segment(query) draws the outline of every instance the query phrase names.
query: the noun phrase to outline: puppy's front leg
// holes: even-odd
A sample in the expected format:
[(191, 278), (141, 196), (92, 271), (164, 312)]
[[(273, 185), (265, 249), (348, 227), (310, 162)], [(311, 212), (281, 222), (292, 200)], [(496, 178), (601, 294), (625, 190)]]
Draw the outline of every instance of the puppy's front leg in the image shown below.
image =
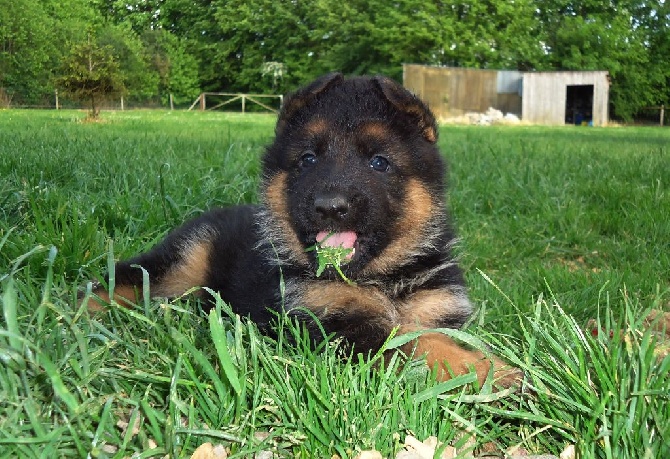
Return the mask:
[[(299, 309), (294, 308), (306, 307), (317, 317), (326, 333), (333, 333), (337, 336), (344, 338), (347, 345), (352, 346), (355, 352), (365, 354), (378, 351), (395, 327), (394, 308), (390, 300), (377, 289), (373, 287), (354, 286), (345, 284), (339, 281), (319, 281), (299, 283), (288, 286), (286, 293), (289, 300), (287, 306), (289, 311), (295, 310), (300, 315)], [(314, 328), (315, 324), (311, 324), (314, 337), (318, 338), (318, 330)]]
[[(481, 351), (465, 349), (449, 337), (441, 333), (427, 332), (418, 337), (415, 341), (408, 342), (402, 349), (406, 355), (411, 355), (418, 358), (424, 356), (429, 367), (437, 369), (437, 376), (439, 380), (444, 381), (456, 376), (466, 374), (472, 371), (476, 372), (478, 382), (481, 387), (493, 366), (494, 386), (509, 387), (519, 383), (523, 375), (521, 371), (510, 366), (500, 359), (492, 356), (487, 358)], [(401, 328), (400, 332), (415, 331)]]
[[(507, 387), (517, 384), (523, 375), (521, 371), (511, 367), (499, 358), (486, 356), (481, 351), (465, 349), (443, 333), (426, 332), (404, 346), (402, 350), (407, 355), (418, 357), (425, 356), (428, 366), (432, 368), (437, 367), (439, 380), (450, 380), (451, 374), (455, 376), (475, 371), (480, 385), (485, 381), (491, 368), (497, 385)], [(426, 289), (420, 290), (406, 298), (400, 308), (402, 325), (399, 331), (400, 334), (416, 331), (440, 328), (458, 329), (463, 325), (471, 314), (471, 306), (463, 287), (448, 285), (442, 288)]]
[[(98, 284), (93, 291), (97, 298), (90, 300), (87, 307), (91, 311), (103, 311), (112, 299), (123, 306), (128, 306), (142, 299), (144, 276), (143, 268), (148, 273), (152, 297), (175, 297), (183, 294), (191, 288), (206, 285), (213, 248), (214, 230), (205, 223), (204, 219), (197, 219), (172, 232), (158, 245), (151, 250), (128, 260), (117, 262), (114, 271), (114, 290), (112, 295), (104, 285)], [(109, 281), (109, 273), (104, 277), (107, 284)]]

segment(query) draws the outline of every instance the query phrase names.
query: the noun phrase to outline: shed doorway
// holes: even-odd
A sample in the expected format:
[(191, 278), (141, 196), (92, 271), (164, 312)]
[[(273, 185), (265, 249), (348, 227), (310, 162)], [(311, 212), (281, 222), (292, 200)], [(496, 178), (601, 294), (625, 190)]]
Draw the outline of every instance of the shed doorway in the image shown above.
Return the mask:
[(593, 109), (594, 85), (567, 85), (566, 98), (565, 123), (577, 125), (592, 125), (593, 119)]

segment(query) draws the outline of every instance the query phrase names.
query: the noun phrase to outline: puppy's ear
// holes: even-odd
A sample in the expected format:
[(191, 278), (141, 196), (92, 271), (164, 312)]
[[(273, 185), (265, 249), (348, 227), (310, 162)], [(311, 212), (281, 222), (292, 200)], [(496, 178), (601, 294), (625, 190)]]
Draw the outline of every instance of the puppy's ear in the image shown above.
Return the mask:
[(308, 85), (286, 96), (284, 99), (275, 130), (276, 134), (280, 133), (294, 114), (306, 105), (319, 94), (342, 82), (345, 79), (341, 73), (331, 73), (320, 77)]
[(379, 85), (382, 92), (389, 102), (396, 107), (399, 111), (404, 113), (413, 119), (426, 140), (434, 144), (437, 141), (438, 133), (436, 121), (434, 116), (426, 104), (414, 95), (393, 80), (383, 76), (377, 76), (372, 79)]

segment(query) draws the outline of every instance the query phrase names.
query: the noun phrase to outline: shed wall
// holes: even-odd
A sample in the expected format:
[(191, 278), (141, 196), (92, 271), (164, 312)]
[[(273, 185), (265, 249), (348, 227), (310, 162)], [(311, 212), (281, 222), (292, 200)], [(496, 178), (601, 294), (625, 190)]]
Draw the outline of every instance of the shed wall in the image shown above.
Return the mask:
[(507, 112), (521, 115), (521, 98), (518, 89), (519, 83), (515, 84), (514, 79), (520, 80), (521, 73), (515, 72), (505, 72), (494, 70), (436, 67), (412, 64), (404, 64), (403, 84), (428, 104), (438, 118), (459, 116), (469, 112), (485, 112), (491, 107)]

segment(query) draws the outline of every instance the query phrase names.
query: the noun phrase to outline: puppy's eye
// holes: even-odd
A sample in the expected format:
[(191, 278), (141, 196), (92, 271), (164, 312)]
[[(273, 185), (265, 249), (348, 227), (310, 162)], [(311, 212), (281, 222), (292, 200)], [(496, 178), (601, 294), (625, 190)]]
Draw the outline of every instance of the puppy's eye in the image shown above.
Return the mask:
[(303, 154), (300, 158), (299, 165), (302, 167), (308, 167), (313, 165), (317, 163), (317, 157), (313, 152), (309, 151)]
[(372, 158), (370, 162), (370, 166), (376, 171), (383, 172), (388, 172), (390, 169), (390, 165), (389, 161), (385, 157), (377, 155)]

